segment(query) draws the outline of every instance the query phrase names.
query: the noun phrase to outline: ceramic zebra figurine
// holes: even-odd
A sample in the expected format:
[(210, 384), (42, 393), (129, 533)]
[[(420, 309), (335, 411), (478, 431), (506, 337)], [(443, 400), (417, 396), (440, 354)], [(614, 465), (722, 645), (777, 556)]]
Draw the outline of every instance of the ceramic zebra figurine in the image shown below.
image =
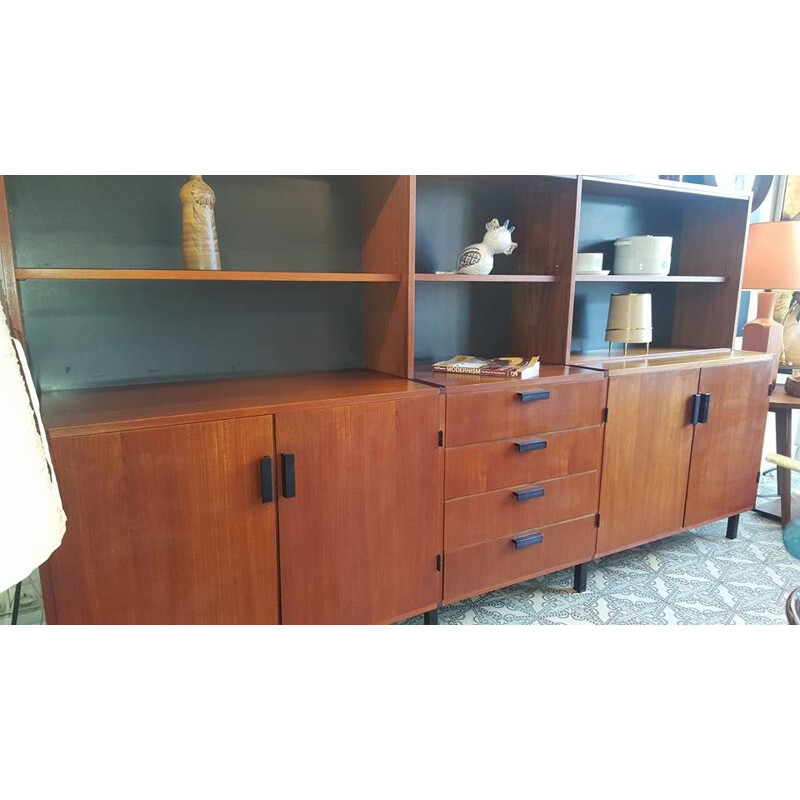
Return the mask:
[(497, 219), (493, 219), (485, 225), (487, 231), (481, 243), (468, 245), (460, 254), (457, 264), (457, 272), (463, 274), (488, 275), (493, 270), (493, 258), (495, 254), (511, 255), (518, 245), (510, 240), (516, 226), (508, 227), (509, 223), (508, 218), (501, 227)]

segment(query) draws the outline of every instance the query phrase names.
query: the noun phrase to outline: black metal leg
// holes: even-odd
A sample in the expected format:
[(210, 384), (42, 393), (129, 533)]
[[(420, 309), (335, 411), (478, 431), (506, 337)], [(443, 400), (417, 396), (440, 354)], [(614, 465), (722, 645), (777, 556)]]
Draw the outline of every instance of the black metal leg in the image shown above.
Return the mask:
[(727, 528), (726, 537), (731, 540), (737, 539), (738, 534), (739, 516), (738, 514), (728, 518), (727, 523)]
[(438, 609), (435, 609), (424, 613), (424, 625), (438, 625)]
[(16, 586), (15, 590), (14, 599), (12, 607), (12, 612), (11, 625), (16, 625), (17, 623), (20, 601), (22, 582), (19, 582)]
[(573, 587), (575, 592), (580, 593), (586, 591), (587, 585), (588, 563), (581, 563), (583, 564), (576, 565), (574, 569), (574, 582)]

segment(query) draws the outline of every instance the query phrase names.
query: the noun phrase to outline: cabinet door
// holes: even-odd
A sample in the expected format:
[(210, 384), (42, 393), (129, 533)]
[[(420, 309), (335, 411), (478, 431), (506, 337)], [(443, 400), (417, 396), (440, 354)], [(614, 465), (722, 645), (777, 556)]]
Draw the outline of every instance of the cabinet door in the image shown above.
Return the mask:
[(278, 622), (276, 503), (262, 503), (261, 458), (273, 456), (273, 417), (258, 417), (53, 440), (52, 452), (68, 519), (66, 537), (49, 561), (58, 623), (147, 624), (274, 623)]
[(760, 464), (769, 403), (768, 388), (771, 378), (771, 363), (767, 362), (739, 365), (702, 368), (699, 392), (709, 395), (707, 421), (696, 424), (692, 456), (684, 526), (694, 526), (725, 516), (730, 516), (752, 508), (755, 502), (757, 487), (757, 474)]
[(441, 423), (438, 396), (280, 414), (275, 417), (279, 459), (294, 458), (294, 491), (282, 480), (279, 502), (282, 621), (289, 624), (357, 624), (393, 621), (433, 607), (441, 598), (441, 573), (437, 569), (437, 555), (441, 553), (443, 462), (437, 436)]
[(692, 400), (697, 391), (700, 370), (689, 369), (610, 378), (601, 487), (597, 555), (605, 555), (682, 529), (692, 445), (693, 427), (691, 423)]

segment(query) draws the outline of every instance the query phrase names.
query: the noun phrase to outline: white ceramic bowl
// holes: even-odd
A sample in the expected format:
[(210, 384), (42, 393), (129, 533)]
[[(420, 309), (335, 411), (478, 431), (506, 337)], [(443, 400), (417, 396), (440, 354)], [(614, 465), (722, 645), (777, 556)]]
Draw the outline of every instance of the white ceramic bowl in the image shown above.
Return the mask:
[(598, 274), (602, 272), (603, 260), (603, 253), (577, 253), (576, 274)]

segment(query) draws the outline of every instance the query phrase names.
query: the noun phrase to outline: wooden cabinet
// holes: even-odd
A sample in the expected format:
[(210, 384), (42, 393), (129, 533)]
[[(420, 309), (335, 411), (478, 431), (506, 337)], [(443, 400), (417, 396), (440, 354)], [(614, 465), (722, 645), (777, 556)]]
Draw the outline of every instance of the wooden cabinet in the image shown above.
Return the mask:
[(109, 624), (278, 623), (276, 514), (274, 502), (262, 502), (274, 493), (273, 478), (264, 463), (264, 493), (262, 497), (262, 458), (273, 456), (273, 417), (266, 416), (54, 439), (52, 452), (68, 519), (68, 533), (49, 561), (49, 583), (52, 587), (56, 618), (47, 621), (65, 624)]
[(691, 403), (698, 387), (699, 369), (683, 370), (611, 377), (609, 381), (608, 406), (600, 499), (600, 525), (598, 530), (597, 555), (604, 555), (678, 530), (682, 528), (692, 445)]
[(612, 371), (609, 382), (608, 411), (600, 503), (597, 556), (605, 555), (750, 509), (755, 501), (757, 476), (767, 412), (771, 362), (768, 356), (717, 356), (681, 369), (679, 364), (660, 370), (645, 366), (638, 370), (634, 363)]
[(684, 526), (693, 526), (715, 518), (734, 515), (753, 508), (756, 498), (758, 473), (765, 430), (764, 422), (769, 406), (768, 386), (771, 380), (771, 363), (764, 363), (706, 368), (700, 373), (699, 394), (708, 398), (703, 422), (695, 426)]
[(435, 395), (416, 399), (277, 414), (277, 449), (281, 465), (279, 509), (282, 613), (284, 624), (375, 623), (404, 618), (436, 607), (441, 599), (441, 556), (442, 452), (439, 442), (441, 423), (440, 398)]
[(417, 377), (440, 387), (446, 397), (444, 539), (444, 602), (449, 603), (519, 581), (589, 561), (594, 556), (603, 433), (603, 413), (606, 397), (606, 381), (600, 372), (542, 364), (539, 378), (507, 381), (418, 370)]

